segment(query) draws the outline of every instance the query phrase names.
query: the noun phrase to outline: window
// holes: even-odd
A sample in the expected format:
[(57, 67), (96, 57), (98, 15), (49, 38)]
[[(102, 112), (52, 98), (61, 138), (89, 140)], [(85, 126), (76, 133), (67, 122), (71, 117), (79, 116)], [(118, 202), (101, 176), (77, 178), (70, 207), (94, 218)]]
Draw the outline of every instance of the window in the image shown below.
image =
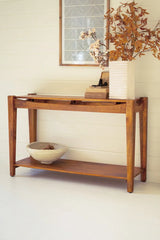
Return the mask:
[(98, 39), (104, 40), (105, 23), (104, 18), (104, 14), (109, 8), (109, 0), (60, 0), (60, 60), (60, 65), (73, 66), (71, 65), (90, 66), (96, 65), (89, 53), (89, 46), (92, 41), (91, 39), (84, 40), (80, 40), (79, 38), (81, 31), (86, 31), (95, 27)]

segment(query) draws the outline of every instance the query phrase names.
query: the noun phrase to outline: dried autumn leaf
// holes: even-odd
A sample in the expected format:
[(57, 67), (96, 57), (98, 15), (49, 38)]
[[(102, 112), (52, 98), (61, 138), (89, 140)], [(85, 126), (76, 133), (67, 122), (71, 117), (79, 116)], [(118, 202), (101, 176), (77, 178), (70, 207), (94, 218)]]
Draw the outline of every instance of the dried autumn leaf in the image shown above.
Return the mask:
[[(110, 43), (114, 46), (114, 50), (108, 50), (108, 44), (100, 42), (95, 48), (96, 45), (92, 44), (90, 48), (90, 53), (96, 62), (101, 66), (105, 65), (108, 58), (112, 61), (120, 59), (124, 60), (131, 61), (137, 57), (137, 56), (142, 57), (146, 52), (151, 51), (156, 58), (160, 59), (160, 20), (157, 24), (154, 29), (147, 28), (147, 19), (146, 15), (148, 15), (147, 10), (140, 7), (133, 1), (129, 2), (131, 3), (125, 2), (127, 3), (121, 3), (117, 9), (112, 8), (108, 10), (104, 16), (107, 24), (106, 27), (105, 41)], [(94, 39), (94, 34), (85, 33), (82, 38), (84, 39), (91, 37), (96, 43), (97, 39)], [(110, 32), (108, 32), (108, 28), (110, 28)]]

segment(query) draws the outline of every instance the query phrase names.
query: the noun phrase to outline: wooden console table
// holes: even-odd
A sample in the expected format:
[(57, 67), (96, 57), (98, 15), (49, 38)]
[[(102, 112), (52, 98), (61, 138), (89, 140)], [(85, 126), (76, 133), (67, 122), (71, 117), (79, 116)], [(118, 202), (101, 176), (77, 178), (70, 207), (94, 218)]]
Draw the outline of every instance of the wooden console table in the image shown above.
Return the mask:
[[(148, 98), (145, 97), (134, 100), (106, 99), (87, 99), (80, 97), (47, 96), (41, 95), (32, 94), (25, 96), (8, 96), (9, 124), (9, 139), (10, 161), (10, 175), (15, 176), (15, 169), (18, 167), (24, 167), (42, 169), (57, 172), (61, 172), (84, 175), (122, 179), (127, 180), (127, 189), (129, 193), (133, 192), (134, 184), (134, 178), (141, 173), (141, 181), (146, 181), (146, 172), (147, 150), (147, 120)], [(17, 108), (23, 108), (28, 109), (29, 115), (29, 128), (30, 142), (37, 141), (37, 109), (58, 110), (78, 111), (112, 113), (122, 113), (126, 114), (126, 127), (127, 149), (127, 162), (126, 166), (108, 164), (84, 162), (64, 159), (60, 159), (49, 165), (42, 164), (29, 157), (22, 160), (16, 161), (16, 136), (17, 114)], [(140, 126), (140, 146), (141, 162), (140, 167), (135, 167), (135, 126), (136, 112), (139, 112)]]

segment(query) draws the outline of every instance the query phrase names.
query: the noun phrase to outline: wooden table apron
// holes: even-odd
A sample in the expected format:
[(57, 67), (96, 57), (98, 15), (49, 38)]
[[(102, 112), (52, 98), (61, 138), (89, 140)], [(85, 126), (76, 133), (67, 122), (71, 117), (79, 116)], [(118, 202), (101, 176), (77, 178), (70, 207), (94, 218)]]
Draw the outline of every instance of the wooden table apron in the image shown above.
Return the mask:
[[(124, 179), (127, 179), (127, 192), (133, 192), (134, 186), (134, 177), (141, 173), (141, 181), (146, 181), (147, 144), (147, 122), (148, 100), (147, 96), (135, 100), (107, 99), (87, 99), (80, 97), (49, 96), (32, 94), (25, 96), (8, 96), (8, 108), (9, 130), (9, 141), (10, 163), (10, 175), (15, 176), (15, 169), (20, 166), (34, 168), (45, 169), (53, 171), (65, 172), (77, 174), (86, 175), (105, 177)], [(59, 110), (72, 111), (100, 112), (105, 113), (122, 113), (126, 114), (126, 132), (127, 154), (127, 162), (126, 167), (118, 165), (95, 163), (88, 163), (70, 160), (59, 160), (49, 166), (40, 163), (30, 158), (18, 161), (16, 161), (16, 138), (17, 116), (17, 108), (23, 108), (28, 109), (29, 117), (29, 130), (30, 142), (37, 141), (37, 109)], [(139, 112), (140, 144), (140, 152), (141, 160), (140, 167), (135, 167), (135, 131), (136, 113)], [(112, 169), (114, 169), (112, 174)]]

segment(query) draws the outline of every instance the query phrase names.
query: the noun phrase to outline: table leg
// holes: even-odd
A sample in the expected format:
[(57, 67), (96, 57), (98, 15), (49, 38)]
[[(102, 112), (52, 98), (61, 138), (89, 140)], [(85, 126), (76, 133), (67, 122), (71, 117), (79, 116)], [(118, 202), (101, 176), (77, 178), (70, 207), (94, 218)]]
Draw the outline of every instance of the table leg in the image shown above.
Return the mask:
[(30, 109), (28, 110), (29, 118), (29, 134), (30, 142), (35, 142), (37, 139), (37, 110), (35, 109)]
[(13, 96), (8, 96), (8, 114), (9, 132), (9, 147), (10, 165), (10, 175), (13, 176), (15, 175), (15, 170), (16, 152), (16, 136), (17, 118), (17, 108), (15, 108), (14, 103), (15, 97)]
[(134, 185), (134, 168), (135, 150), (135, 122), (136, 118), (135, 107), (135, 101), (133, 100), (128, 100), (126, 103), (126, 125), (127, 143), (127, 191), (131, 193), (132, 191), (133, 193)]
[(139, 114), (140, 128), (140, 146), (141, 162), (141, 181), (144, 182), (146, 181), (146, 175), (147, 159), (147, 123), (148, 107), (148, 98), (143, 98), (143, 107), (142, 112), (141, 110)]
[[(30, 143), (33, 142), (37, 141), (37, 110), (35, 109), (28, 109), (29, 123), (29, 135)], [(27, 95), (36, 95), (36, 93), (30, 93)], [(33, 99), (32, 101), (34, 101)]]

